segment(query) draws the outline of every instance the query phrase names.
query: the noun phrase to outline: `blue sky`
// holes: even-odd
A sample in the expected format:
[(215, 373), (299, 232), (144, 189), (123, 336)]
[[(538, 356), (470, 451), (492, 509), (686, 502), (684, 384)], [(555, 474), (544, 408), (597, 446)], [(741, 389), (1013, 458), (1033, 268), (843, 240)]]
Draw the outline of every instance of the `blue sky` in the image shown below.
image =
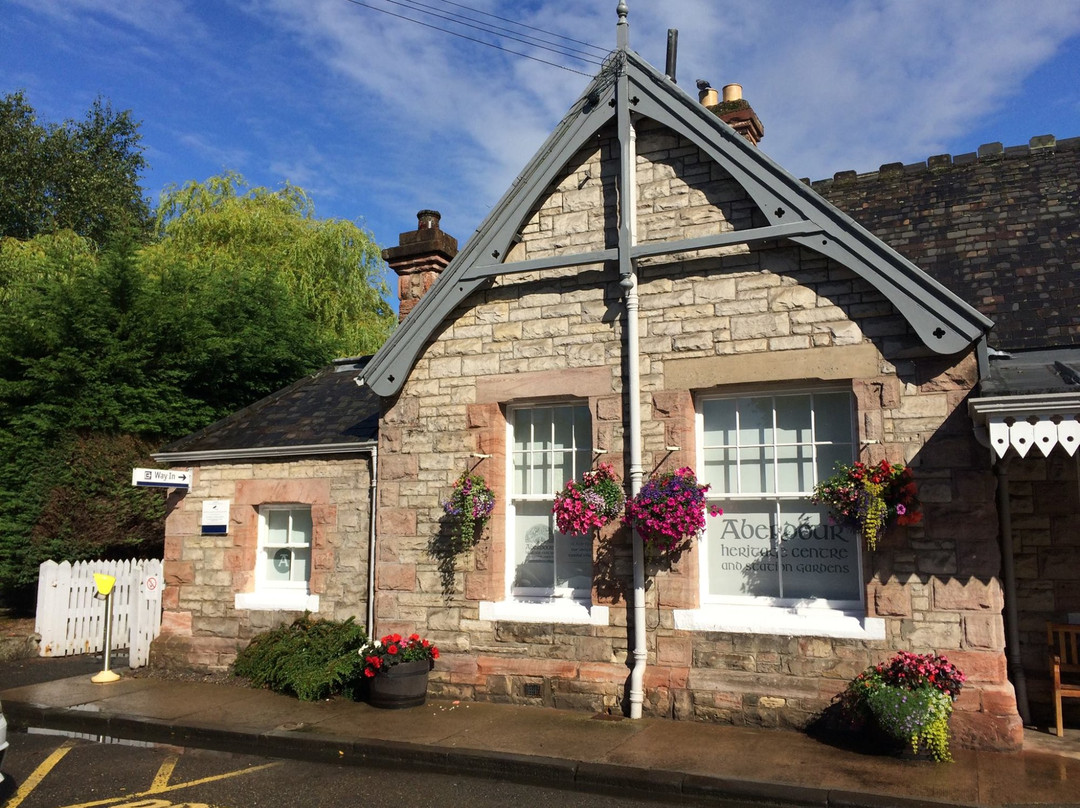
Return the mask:
[[(617, 0), (408, 0), (32, 0), (0, 0), (0, 93), (23, 89), (43, 120), (79, 119), (98, 94), (140, 119), (148, 169), (143, 184), (152, 198), (165, 186), (232, 170), (258, 185), (277, 187), (287, 180), (309, 191), (319, 216), (352, 219), (370, 229), (382, 246), (395, 245), (399, 231), (415, 228), (415, 211), (430, 207), (443, 211), (443, 228), (464, 243), (586, 85), (597, 66), (504, 40), (502, 44), (589, 74), (582, 75), (495, 50), (368, 8), (372, 6), (449, 28), (437, 15), (469, 16), (506, 28), (510, 24), (464, 11), (463, 5), (609, 49), (614, 46)], [(821, 179), (843, 170), (871, 171), (888, 162), (918, 162), (934, 154), (974, 152), (982, 143), (1026, 144), (1035, 135), (1080, 136), (1080, 1), (997, 0), (628, 0), (632, 48), (663, 69), (667, 28), (680, 29), (678, 83), (692, 93), (698, 77), (715, 85), (739, 82), (766, 127), (761, 148), (796, 176)]]

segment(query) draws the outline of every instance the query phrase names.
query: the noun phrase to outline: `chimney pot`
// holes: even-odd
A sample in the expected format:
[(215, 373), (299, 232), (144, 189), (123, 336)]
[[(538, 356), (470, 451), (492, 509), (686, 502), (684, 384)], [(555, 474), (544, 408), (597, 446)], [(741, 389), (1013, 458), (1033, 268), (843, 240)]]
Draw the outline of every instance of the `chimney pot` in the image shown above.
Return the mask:
[(425, 209), (417, 212), (418, 224), (418, 230), (422, 230), (431, 229), (438, 230), (441, 217), (440, 211)]
[(723, 87), (723, 102), (728, 102), (742, 100), (742, 88), (741, 84), (734, 83), (728, 84)]
[(399, 277), (399, 320), (406, 316), (430, 287), (456, 254), (458, 249), (457, 240), (440, 229), (441, 214), (436, 210), (425, 209), (417, 213), (418, 229), (400, 234), (398, 246), (384, 249), (381, 256)]

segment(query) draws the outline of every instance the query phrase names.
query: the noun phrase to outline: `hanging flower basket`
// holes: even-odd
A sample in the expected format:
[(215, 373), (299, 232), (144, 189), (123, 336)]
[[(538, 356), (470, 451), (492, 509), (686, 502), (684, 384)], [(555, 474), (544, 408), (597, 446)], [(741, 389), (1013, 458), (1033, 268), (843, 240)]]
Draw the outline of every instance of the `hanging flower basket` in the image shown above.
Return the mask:
[(454, 484), (453, 491), (449, 499), (443, 503), (444, 512), (450, 517), (454, 552), (460, 552), (468, 549), (476, 544), (486, 522), (493, 510), (495, 502), (494, 494), (487, 486), (482, 476), (464, 472)]
[(584, 535), (595, 529), (603, 527), (624, 513), (625, 497), (622, 485), (615, 476), (613, 467), (609, 464), (600, 464), (595, 470), (583, 473), (581, 481), (570, 480), (561, 492), (556, 495), (553, 510), (558, 531), (570, 535)]
[[(687, 466), (674, 471), (654, 476), (644, 484), (638, 494), (628, 503), (623, 520), (626, 525), (635, 525), (651, 555), (659, 555), (677, 550), (682, 543), (699, 535), (704, 528), (707, 508), (706, 493), (711, 486), (699, 483), (693, 470)], [(709, 515), (716, 516), (722, 514), (722, 508), (708, 508)]]
[(859, 461), (850, 466), (838, 465), (836, 473), (816, 486), (810, 502), (828, 507), (834, 520), (859, 530), (870, 550), (875, 549), (882, 533), (890, 524), (911, 525), (921, 522), (922, 516), (915, 483), (909, 467), (890, 464), (888, 460), (884, 460), (871, 467)]

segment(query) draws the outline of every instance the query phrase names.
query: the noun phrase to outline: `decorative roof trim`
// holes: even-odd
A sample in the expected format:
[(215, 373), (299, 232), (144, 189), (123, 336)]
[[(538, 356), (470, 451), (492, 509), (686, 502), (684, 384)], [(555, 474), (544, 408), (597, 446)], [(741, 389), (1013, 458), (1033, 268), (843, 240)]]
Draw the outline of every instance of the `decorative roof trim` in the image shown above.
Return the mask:
[[(752, 198), (768, 220), (768, 226), (719, 235), (726, 242), (750, 243), (768, 238), (784, 238), (834, 259), (861, 276), (888, 298), (931, 351), (946, 355), (961, 352), (982, 337), (994, 324), (775, 163), (624, 44), (610, 55), (597, 75), (468, 242), (356, 379), (384, 398), (397, 395), (429, 338), (466, 298), (499, 275), (519, 271), (514, 264), (502, 264), (518, 232), (543, 193), (569, 160), (609, 122), (624, 119), (630, 112), (651, 118), (686, 137), (727, 170)], [(623, 274), (639, 249), (653, 256), (687, 249), (686, 240), (628, 248), (621, 238), (616, 257)], [(541, 268), (580, 266), (596, 262), (597, 252), (542, 260)]]
[(170, 463), (181, 463), (207, 461), (220, 461), (290, 457), (302, 455), (317, 455), (348, 454), (362, 452), (369, 452), (377, 448), (377, 441), (334, 444), (314, 444), (289, 446), (258, 447), (182, 452), (167, 452), (155, 453), (150, 456), (157, 462)]
[(1059, 445), (1070, 455), (1074, 455), (1080, 446), (1080, 392), (988, 397), (969, 400), (969, 410), (977, 430), (985, 429), (989, 436), (989, 444), (997, 459), (1004, 458), (1011, 449), (1024, 458), (1034, 445), (1047, 457)]

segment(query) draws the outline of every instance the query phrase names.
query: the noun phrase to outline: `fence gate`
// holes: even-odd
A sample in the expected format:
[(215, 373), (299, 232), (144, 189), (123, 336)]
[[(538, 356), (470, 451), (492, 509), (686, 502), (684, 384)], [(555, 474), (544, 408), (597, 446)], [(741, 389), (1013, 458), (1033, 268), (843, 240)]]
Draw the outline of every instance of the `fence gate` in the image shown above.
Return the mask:
[(98, 573), (114, 576), (117, 580), (113, 590), (111, 650), (129, 648), (129, 667), (136, 668), (147, 664), (151, 642), (160, 632), (161, 616), (162, 560), (145, 560), (60, 562), (46, 561), (40, 565), (36, 622), (36, 631), (41, 637), (40, 656), (61, 656), (103, 652), (105, 603), (97, 597), (93, 574)]

